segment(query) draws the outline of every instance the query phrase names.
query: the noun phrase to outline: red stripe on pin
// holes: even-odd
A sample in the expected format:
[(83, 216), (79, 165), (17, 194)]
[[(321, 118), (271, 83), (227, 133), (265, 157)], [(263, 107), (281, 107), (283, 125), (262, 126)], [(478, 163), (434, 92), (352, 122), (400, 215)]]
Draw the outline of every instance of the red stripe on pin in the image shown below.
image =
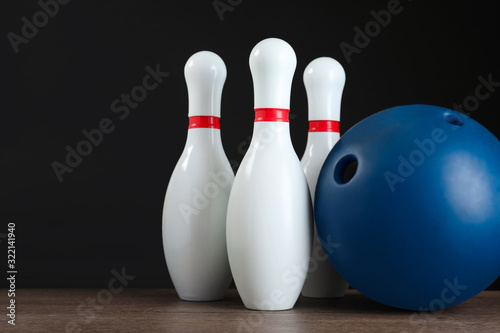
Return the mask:
[(209, 116), (193, 116), (189, 117), (189, 125), (188, 129), (199, 128), (209, 128), (220, 129), (220, 119), (219, 117)]
[(339, 121), (327, 120), (316, 120), (314, 121), (309, 121), (309, 132), (334, 132), (339, 133)]
[(270, 122), (289, 122), (288, 116), (289, 112), (289, 109), (269, 108), (256, 108), (255, 111), (255, 122), (267, 121)]

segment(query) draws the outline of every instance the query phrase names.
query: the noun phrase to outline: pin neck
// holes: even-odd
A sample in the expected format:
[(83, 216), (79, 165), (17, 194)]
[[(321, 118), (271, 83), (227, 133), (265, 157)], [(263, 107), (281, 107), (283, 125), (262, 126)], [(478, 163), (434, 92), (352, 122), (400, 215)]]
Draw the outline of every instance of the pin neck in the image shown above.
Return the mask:
[(222, 145), (221, 139), (221, 135), (219, 117), (205, 116), (190, 116), (189, 119), (189, 128), (188, 126), (186, 145), (185, 149), (194, 145), (208, 151), (215, 147), (218, 147)]
[(289, 109), (275, 108), (255, 108), (255, 122), (289, 122)]
[(190, 117), (189, 118), (189, 124), (188, 129), (201, 128), (207, 128), (220, 129), (220, 117), (208, 116), (192, 116)]
[(339, 133), (339, 121), (331, 120), (311, 120), (313, 121), (309, 121), (309, 132), (330, 132)]

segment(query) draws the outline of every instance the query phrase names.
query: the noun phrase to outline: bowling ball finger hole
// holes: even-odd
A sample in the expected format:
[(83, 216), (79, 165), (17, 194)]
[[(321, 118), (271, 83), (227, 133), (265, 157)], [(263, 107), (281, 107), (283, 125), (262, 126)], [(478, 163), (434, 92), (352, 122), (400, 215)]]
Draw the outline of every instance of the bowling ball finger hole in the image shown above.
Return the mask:
[(463, 120), (458, 116), (454, 114), (448, 113), (444, 113), (443, 116), (443, 120), (453, 125), (458, 126), (462, 126), (463, 124)]
[(353, 155), (347, 155), (342, 158), (337, 164), (335, 168), (334, 174), (334, 178), (337, 183), (342, 185), (350, 182), (355, 175), (358, 167), (358, 162), (357, 158)]

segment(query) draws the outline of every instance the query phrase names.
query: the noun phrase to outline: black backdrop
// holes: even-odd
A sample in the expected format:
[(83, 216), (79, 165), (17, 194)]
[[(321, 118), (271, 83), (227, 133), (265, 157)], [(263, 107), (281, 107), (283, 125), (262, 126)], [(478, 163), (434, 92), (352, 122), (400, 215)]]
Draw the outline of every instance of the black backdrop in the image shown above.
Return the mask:
[[(162, 249), (161, 220), (164, 195), (170, 175), (183, 148), (187, 129), (187, 93), (183, 73), (184, 64), (191, 54), (201, 50), (211, 50), (224, 58), (228, 71), (222, 102), (222, 138), (226, 153), (236, 167), (241, 160), (253, 128), (253, 89), (248, 63), (249, 53), (256, 43), (267, 37), (279, 37), (289, 42), (297, 52), (298, 64), (292, 88), (291, 113), (296, 115), (291, 124), (292, 141), (298, 155), (302, 156), (307, 136), (307, 101), (302, 79), (303, 70), (312, 59), (321, 56), (332, 56), (344, 66), (347, 78), (342, 104), (341, 133), (372, 113), (397, 105), (420, 103), (451, 107), (455, 104), (469, 103), (463, 110), (500, 138), (498, 111), (500, 91), (492, 91), (480, 100), (475, 96), (480, 77), (500, 81), (498, 58), (499, 9), (469, 1), (436, 2), (427, 0), (404, 0), (393, 8), (395, 1), (261, 1), (238, 0), (202, 1), (73, 1), (50, 8), (53, 17), (37, 14), (42, 6), (35, 1), (5, 1), (0, 12), (1, 147), (1, 248), (6, 250), (7, 223), (16, 222), (18, 287), (106, 287), (114, 268), (135, 276), (130, 287), (172, 287)], [(61, 183), (53, 169), (54, 160), (64, 164), (68, 145), (74, 149), (84, 137), (82, 130), (93, 130), (106, 118), (112, 122), (113, 132), (104, 135), (101, 142), (69, 172), (63, 174)], [(112, 102), (142, 84), (148, 66), (170, 73), (125, 116), (112, 111)], [(367, 23), (374, 20), (374, 13), (389, 8), (394, 12), (383, 26), (370, 25), (370, 40), (355, 39), (356, 27), (364, 30)], [(23, 28), (23, 17), (33, 23), (33, 14), (39, 27)], [(499, 280), (491, 288), (500, 288)]]

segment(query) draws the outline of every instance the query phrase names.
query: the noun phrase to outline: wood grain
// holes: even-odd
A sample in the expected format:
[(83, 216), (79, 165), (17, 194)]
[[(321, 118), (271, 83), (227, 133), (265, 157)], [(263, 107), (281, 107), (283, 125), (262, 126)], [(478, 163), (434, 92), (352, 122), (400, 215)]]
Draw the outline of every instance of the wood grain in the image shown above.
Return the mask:
[[(486, 291), (466, 302), (442, 311), (421, 313), (396, 309), (379, 304), (363, 296), (354, 290), (350, 290), (343, 299), (310, 299), (301, 297), (293, 310), (270, 312), (253, 311), (245, 309), (236, 290), (229, 290), (225, 300), (216, 302), (189, 302), (181, 301), (173, 289), (135, 289), (129, 288), (114, 294), (105, 289), (17, 289), (16, 294), (16, 326), (7, 325), (6, 314), (6, 307), (2, 306), (4, 312), (0, 332), (168, 332), (500, 332), (500, 291)], [(97, 308), (88, 306), (94, 299)], [(6, 289), (2, 289), (2, 294), (6, 296)], [(3, 297), (6, 306), (7, 297)]]

